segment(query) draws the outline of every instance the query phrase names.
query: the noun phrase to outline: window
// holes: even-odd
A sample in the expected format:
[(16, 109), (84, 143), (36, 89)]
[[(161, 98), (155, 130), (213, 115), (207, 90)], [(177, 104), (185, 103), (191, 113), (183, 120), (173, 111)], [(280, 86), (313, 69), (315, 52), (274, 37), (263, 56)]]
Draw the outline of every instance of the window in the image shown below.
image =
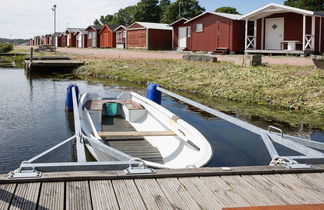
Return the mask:
[(196, 32), (203, 32), (203, 24), (196, 24)]
[(187, 31), (188, 37), (191, 37), (191, 27), (189, 27), (191, 26), (187, 27)]

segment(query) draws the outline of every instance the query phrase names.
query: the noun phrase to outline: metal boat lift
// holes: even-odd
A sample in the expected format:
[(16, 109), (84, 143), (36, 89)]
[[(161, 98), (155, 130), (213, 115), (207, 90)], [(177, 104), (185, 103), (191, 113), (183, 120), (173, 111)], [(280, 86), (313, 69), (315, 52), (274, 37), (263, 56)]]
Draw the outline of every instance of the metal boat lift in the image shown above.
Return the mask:
[[(78, 97), (76, 94), (75, 87), (72, 87), (72, 93), (75, 131), (75, 135), (27, 161), (23, 161), (18, 169), (9, 173), (8, 177), (12, 178), (41, 177), (43, 172), (72, 171), (95, 170), (125, 170), (126, 173), (152, 173), (154, 171), (146, 166), (142, 160), (131, 156), (106, 145), (98, 140), (89, 138), (83, 135), (80, 122), (79, 109), (84, 108), (78, 106)], [(196, 102), (167, 90), (160, 87), (155, 88), (162, 93), (166, 94), (183, 102), (191, 105), (220, 118), (256, 134), (261, 136), (272, 160), (270, 165), (283, 165), (290, 168), (308, 168), (312, 167), (311, 165), (301, 164), (297, 162), (298, 160), (313, 159), (324, 159), (324, 153), (317, 150), (324, 150), (324, 143), (291, 136), (283, 134), (282, 130), (273, 126), (269, 126), (268, 131), (241, 120)], [(46, 158), (47, 155), (62, 146), (74, 140), (76, 141), (77, 158), (77, 162), (40, 163), (35, 162), (38, 160)], [(92, 147), (110, 156), (115, 158), (120, 161), (90, 162), (86, 161), (85, 144), (89, 144)], [(272, 143), (275, 142), (295, 151), (303, 155), (298, 156), (280, 156)], [(273, 132), (274, 130), (279, 132)]]

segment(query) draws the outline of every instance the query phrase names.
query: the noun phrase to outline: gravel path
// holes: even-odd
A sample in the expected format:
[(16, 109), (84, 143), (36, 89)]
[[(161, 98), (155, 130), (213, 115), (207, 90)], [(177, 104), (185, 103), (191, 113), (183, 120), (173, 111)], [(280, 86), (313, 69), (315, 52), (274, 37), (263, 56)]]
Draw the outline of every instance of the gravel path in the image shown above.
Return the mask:
[[(58, 52), (73, 54), (78, 55), (91, 56), (97, 58), (122, 58), (135, 59), (139, 58), (150, 59), (182, 59), (183, 53), (178, 52), (174, 51), (155, 51), (137, 50), (115, 49), (110, 49), (88, 48), (58, 48)], [(310, 66), (314, 65), (312, 59), (309, 57), (304, 58), (300, 57), (288, 56), (262, 56), (263, 63), (272, 64), (282, 64), (302, 66), (310, 65)], [(234, 62), (236, 55), (217, 55), (218, 60), (221, 61)], [(31, 48), (28, 46), (19, 46), (19, 48)]]

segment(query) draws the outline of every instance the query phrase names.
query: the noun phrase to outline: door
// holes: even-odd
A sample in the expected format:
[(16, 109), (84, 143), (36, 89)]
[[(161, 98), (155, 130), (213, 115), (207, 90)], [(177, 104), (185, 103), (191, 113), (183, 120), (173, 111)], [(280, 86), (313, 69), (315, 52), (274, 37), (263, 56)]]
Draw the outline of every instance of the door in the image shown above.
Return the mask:
[(178, 30), (179, 31), (178, 38), (178, 47), (181, 48), (186, 48), (187, 46), (187, 27), (179, 27)]
[(80, 34), (78, 34), (77, 39), (78, 44), (78, 48), (82, 48), (82, 35)]
[(92, 47), (97, 47), (97, 32), (92, 32)]
[(265, 49), (272, 50), (281, 50), (281, 42), (283, 42), (284, 36), (284, 18), (268, 18), (267, 20), (266, 18), (266, 22), (265, 41)]

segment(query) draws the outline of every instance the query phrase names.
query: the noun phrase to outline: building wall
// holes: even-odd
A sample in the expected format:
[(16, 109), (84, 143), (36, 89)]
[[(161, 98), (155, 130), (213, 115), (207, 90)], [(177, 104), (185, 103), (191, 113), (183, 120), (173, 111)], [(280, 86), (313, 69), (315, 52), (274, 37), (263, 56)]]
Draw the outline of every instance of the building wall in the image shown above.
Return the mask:
[(172, 48), (172, 30), (165, 30), (149, 29), (148, 32), (149, 37), (148, 42), (149, 40), (148, 49), (153, 50), (171, 50)]
[(139, 29), (137, 30), (127, 30), (127, 48), (146, 49), (146, 29)]
[[(91, 47), (89, 48), (93, 47), (95, 48), (100, 46), (100, 37), (99, 33), (96, 29), (90, 28), (86, 31), (88, 31), (87, 42), (87, 47)], [(93, 33), (91, 32), (96, 32), (97, 39), (96, 44), (94, 47), (92, 43), (92, 38), (90, 38), (89, 33)]]
[[(244, 30), (240, 27), (244, 26), (244, 21), (238, 21), (234, 24), (235, 21), (227, 18), (210, 14), (205, 15), (200, 17), (190, 22), (191, 30), (191, 45), (192, 43), (191, 51), (214, 51), (218, 48), (227, 48), (233, 52), (238, 52), (242, 45), (242, 43), (244, 47), (244, 39), (241, 43), (241, 37), (244, 37)], [(203, 24), (203, 32), (196, 32), (196, 24)], [(239, 39), (234, 41), (234, 38)]]
[(324, 53), (324, 17), (322, 17), (322, 21), (321, 32), (321, 51), (319, 52)]
[[(184, 24), (185, 20), (181, 20), (183, 21), (180, 21), (172, 26), (173, 28), (173, 34), (174, 32), (173, 39), (173, 49), (177, 49), (178, 47), (178, 43), (179, 27), (187, 27), (191, 26), (188, 24)], [(191, 50), (191, 40), (190, 42), (191, 37), (188, 37), (188, 30), (187, 33), (187, 49), (190, 50)]]
[(99, 34), (100, 38), (100, 47), (103, 48), (111, 48), (115, 47), (115, 33), (109, 28), (105, 26), (100, 32)]

